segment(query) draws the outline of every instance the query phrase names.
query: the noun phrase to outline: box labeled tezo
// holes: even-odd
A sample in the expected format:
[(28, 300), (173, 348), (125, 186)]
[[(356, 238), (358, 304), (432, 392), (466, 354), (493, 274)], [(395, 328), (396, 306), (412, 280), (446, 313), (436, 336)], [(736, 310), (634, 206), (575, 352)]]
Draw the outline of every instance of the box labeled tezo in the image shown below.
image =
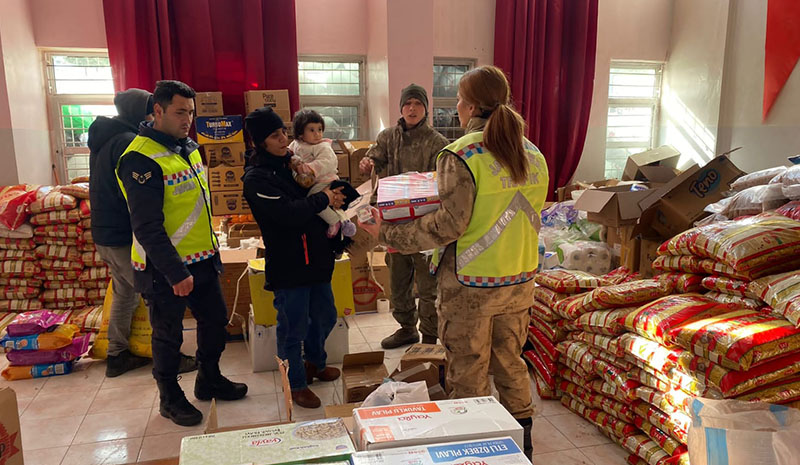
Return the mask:
[(221, 164), (225, 164), (231, 166), (245, 166), (245, 156), (246, 148), (244, 143), (227, 143), (225, 144), (207, 144), (202, 147), (205, 153), (208, 166), (212, 167)]
[(243, 194), (241, 191), (219, 191), (217, 192), (211, 192), (211, 207), (212, 215), (216, 216), (231, 215), (237, 215), (250, 214), (251, 211)]
[(371, 452), (358, 452), (352, 456), (351, 461), (354, 465), (407, 465), (411, 462), (415, 465), (462, 465), (466, 464), (481, 465), (527, 465), (531, 463), (513, 439), (508, 437), (493, 439), (407, 447)]
[(359, 442), (359, 450), (378, 450), (438, 443), (452, 441), (463, 441), (511, 436), (520, 449), (524, 447), (522, 427), (494, 397), (477, 397), (472, 398), (355, 409), (353, 414), (355, 422), (354, 436)]
[(313, 421), (270, 426), (266, 427), (201, 435), (184, 438), (181, 443), (180, 465), (220, 465), (269, 464), (326, 463), (337, 461), (347, 462), (355, 451), (343, 419), (325, 419)]
[(430, 172), (426, 173), (411, 172), (383, 178), (379, 181), (377, 195), (377, 206), (383, 220), (394, 223), (400, 223), (414, 220), (438, 209), (440, 205), (436, 172)]
[(221, 191), (240, 191), (244, 188), (242, 178), (244, 174), (244, 166), (238, 166), (216, 165), (218, 166), (208, 168), (209, 181), (209, 187), (212, 192)]
[(197, 142), (201, 144), (217, 144), (239, 142), (244, 143), (243, 130), (243, 121), (241, 115), (231, 115), (227, 116), (205, 117), (196, 117), (196, 122)]
[(244, 92), (246, 111), (248, 114), (259, 108), (266, 107), (288, 111), (290, 108), (289, 94), (287, 89), (281, 89), (277, 90), (255, 90)]
[(195, 113), (197, 117), (220, 116), (224, 115), (223, 107), (222, 92), (198, 92), (195, 96)]

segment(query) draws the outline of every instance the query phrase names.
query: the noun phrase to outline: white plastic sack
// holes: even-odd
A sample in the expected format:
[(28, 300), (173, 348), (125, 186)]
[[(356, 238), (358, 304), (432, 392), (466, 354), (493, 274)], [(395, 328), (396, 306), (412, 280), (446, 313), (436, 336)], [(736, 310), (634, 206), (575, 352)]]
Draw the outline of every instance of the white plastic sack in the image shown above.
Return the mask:
[(419, 381), (414, 383), (396, 382), (388, 382), (383, 384), (377, 389), (367, 396), (360, 407), (376, 407), (409, 403), (426, 402), (430, 400), (427, 385), (424, 381)]
[(800, 459), (800, 410), (766, 403), (751, 403), (733, 400), (714, 400), (702, 398), (695, 398), (692, 404), (692, 425), (689, 430), (688, 437), (689, 458), (691, 465), (795, 465)]

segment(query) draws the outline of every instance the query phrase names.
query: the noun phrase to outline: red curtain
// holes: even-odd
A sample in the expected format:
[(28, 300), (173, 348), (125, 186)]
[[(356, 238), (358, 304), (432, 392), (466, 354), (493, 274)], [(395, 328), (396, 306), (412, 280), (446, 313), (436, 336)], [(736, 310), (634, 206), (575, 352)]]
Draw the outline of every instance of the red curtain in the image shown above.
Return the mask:
[(294, 0), (104, 0), (103, 4), (110, 62), (117, 91), (133, 87), (152, 90), (158, 79), (175, 79), (187, 83), (197, 91), (222, 91), (225, 114), (245, 114), (243, 91), (259, 89), (289, 89), (291, 110), (299, 110), (297, 44)]
[(495, 43), (494, 57), (495, 65), (503, 69), (509, 78), (515, 105), (528, 124), (527, 136), (542, 152), (547, 160), (550, 176), (550, 199), (554, 194), (555, 188), (566, 185), (571, 179), (578, 165), (585, 141), (593, 92), (597, 30), (598, 0), (496, 0)]

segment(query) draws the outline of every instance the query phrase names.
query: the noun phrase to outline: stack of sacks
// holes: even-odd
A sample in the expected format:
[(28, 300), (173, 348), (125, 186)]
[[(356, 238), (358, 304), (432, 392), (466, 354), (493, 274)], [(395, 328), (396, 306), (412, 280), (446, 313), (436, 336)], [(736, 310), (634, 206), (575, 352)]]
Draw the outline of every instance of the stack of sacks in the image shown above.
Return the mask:
[(32, 216), (30, 220), (35, 227), (34, 241), (37, 245), (36, 252), (42, 272), (43, 284), (45, 289), (39, 297), (45, 307), (52, 309), (72, 309), (89, 305), (101, 305), (107, 288), (109, 275), (108, 270), (97, 255), (91, 236), (90, 225), (90, 209), (87, 183), (56, 187), (30, 205)]
[(538, 393), (542, 399), (558, 399), (556, 374), (559, 370), (556, 364), (558, 357), (556, 345), (566, 338), (566, 327), (571, 322), (555, 312), (554, 307), (564, 300), (574, 295), (608, 284), (606, 280), (582, 271), (548, 270), (537, 274), (535, 278), (537, 285), (531, 315), (528, 337), (532, 350), (526, 350), (522, 356), (533, 366)]
[(79, 334), (79, 326), (66, 323), (67, 314), (58, 314), (45, 310), (40, 310), (19, 314), (6, 329), (7, 333), (0, 342), (6, 351), (9, 366), (2, 371), (2, 376), (7, 380), (32, 379), (71, 373), (74, 361), (87, 352), (90, 341), (90, 334)]
[(706, 211), (713, 214), (697, 224), (705, 225), (720, 221), (754, 215), (764, 212), (773, 211), (783, 206), (791, 200), (800, 200), (800, 166), (788, 168), (781, 166), (759, 171), (746, 175), (736, 180), (731, 186), (734, 195), (706, 207)]
[(24, 225), (16, 231), (26, 231), (31, 234), (26, 238), (0, 238), (0, 311), (14, 312), (41, 309), (42, 305), (38, 298), (40, 294), (42, 283), (40, 279), (41, 267), (36, 258), (34, 250), (35, 244), (32, 239), (34, 230), (28, 226)]
[(558, 387), (564, 394), (561, 401), (564, 406), (588, 420), (636, 458), (644, 460), (650, 464), (688, 463), (687, 447), (677, 439), (664, 433), (655, 426), (663, 419), (643, 409), (637, 410), (637, 396), (642, 387), (655, 383), (651, 375), (640, 368), (634, 360), (626, 357), (623, 342), (626, 335), (625, 320), (641, 306), (668, 295), (674, 290), (670, 282), (655, 280), (639, 280), (600, 288), (564, 301), (557, 307), (556, 312), (573, 319), (568, 328), (567, 339), (556, 346), (566, 367)]
[[(659, 255), (652, 265), (655, 270), (690, 281), (692, 285), (679, 290), (683, 292), (697, 291), (695, 284), (699, 280), (704, 289), (712, 290), (711, 297), (726, 303), (734, 303), (756, 309), (761, 305), (746, 288), (750, 281), (774, 274), (800, 269), (800, 223), (777, 213), (763, 213), (758, 215), (735, 221), (724, 221), (691, 229), (664, 243), (658, 250)], [(676, 272), (684, 275), (671, 274)]]

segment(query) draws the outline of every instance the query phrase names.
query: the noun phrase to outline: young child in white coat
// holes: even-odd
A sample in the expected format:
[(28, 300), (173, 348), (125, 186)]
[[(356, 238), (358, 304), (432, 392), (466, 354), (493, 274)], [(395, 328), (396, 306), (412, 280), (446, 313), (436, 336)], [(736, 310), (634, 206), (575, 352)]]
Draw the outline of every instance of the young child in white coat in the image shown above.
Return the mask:
[[(320, 192), (329, 186), (333, 181), (338, 180), (338, 159), (331, 146), (332, 141), (323, 137), (325, 126), (323, 117), (315, 111), (304, 109), (297, 112), (293, 119), (293, 130), (295, 139), (289, 146), (289, 150), (300, 160), (295, 169), (298, 174), (313, 174), (315, 183), (311, 186), (308, 196)], [(329, 226), (327, 233), (328, 237), (335, 237), (340, 231), (347, 237), (353, 237), (356, 232), (356, 225), (348, 220), (341, 209), (335, 209), (328, 207), (318, 214)]]

